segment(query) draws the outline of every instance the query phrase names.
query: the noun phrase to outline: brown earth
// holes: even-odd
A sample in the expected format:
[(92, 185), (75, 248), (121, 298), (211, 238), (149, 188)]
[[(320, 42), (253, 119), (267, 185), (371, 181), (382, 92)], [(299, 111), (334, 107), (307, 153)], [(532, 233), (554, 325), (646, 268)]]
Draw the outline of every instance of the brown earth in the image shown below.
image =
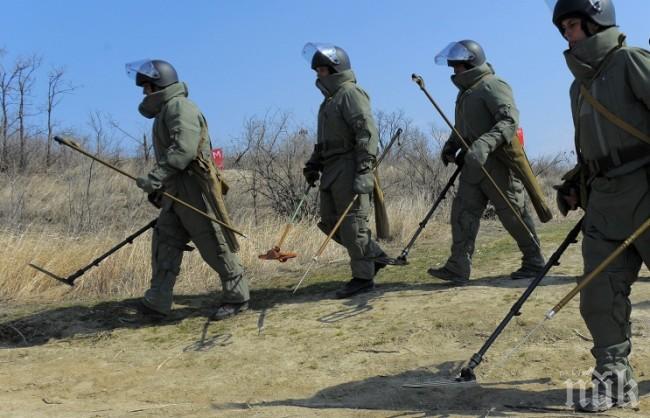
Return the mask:
[[(554, 268), (477, 368), (478, 383), (409, 388), (402, 385), (451, 379), (482, 344), (526, 287), (527, 281), (513, 281), (504, 276), (517, 267), (519, 257), (512, 241), (496, 222), (484, 222), (478, 243), (472, 282), (467, 286), (454, 289), (426, 275), (426, 266), (444, 261), (449, 245), (449, 228), (441, 226), (436, 243), (429, 241), (416, 244), (407, 267), (390, 267), (381, 272), (375, 291), (346, 300), (332, 300), (333, 292), (348, 275), (344, 262), (320, 266), (295, 295), (290, 292), (303, 271), (288, 264), (276, 276), (254, 282), (252, 310), (232, 320), (217, 323), (206, 320), (218, 295), (177, 295), (173, 316), (162, 324), (145, 320), (135, 309), (137, 299), (50, 303), (4, 303), (0, 315), (0, 416), (5, 417), (241, 417), (292, 417), (559, 416), (578, 416), (567, 405), (567, 381), (586, 380), (591, 363), (589, 333), (579, 316), (577, 299), (571, 302), (553, 320), (547, 321), (526, 341), (522, 340), (543, 320), (544, 314), (572, 287), (582, 266), (578, 244), (570, 247), (559, 266)], [(646, 269), (633, 289), (633, 361), (642, 397), (650, 392), (650, 278)], [(542, 226), (540, 232), (546, 256), (550, 255), (572, 225), (564, 222)], [(643, 398), (636, 409), (616, 409), (600, 416), (650, 416), (650, 400)], [(389, 252), (399, 254), (399, 242)]]

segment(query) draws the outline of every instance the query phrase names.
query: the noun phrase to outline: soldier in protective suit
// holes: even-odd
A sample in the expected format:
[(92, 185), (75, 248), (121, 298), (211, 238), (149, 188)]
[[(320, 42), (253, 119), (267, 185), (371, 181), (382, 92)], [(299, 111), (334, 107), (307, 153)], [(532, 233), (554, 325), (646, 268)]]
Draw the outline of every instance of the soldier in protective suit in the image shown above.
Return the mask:
[(329, 234), (342, 213), (357, 193), (359, 198), (345, 218), (333, 239), (348, 250), (353, 278), (335, 293), (338, 298), (344, 298), (360, 292), (373, 289), (376, 272), (385, 266), (385, 253), (372, 238), (368, 223), (370, 208), (370, 199), (374, 184), (373, 169), (378, 149), (378, 132), (373, 118), (367, 93), (356, 84), (356, 77), (351, 69), (349, 57), (343, 49), (333, 45), (307, 43), (303, 50), (303, 55), (317, 74), (316, 86), (325, 95), (318, 114), (317, 143), (310, 158), (306, 163), (303, 172), (307, 182), (313, 185), (320, 179), (320, 212), (321, 220), (318, 225), (324, 233)]
[[(563, 214), (580, 206), (585, 210), (582, 247), (585, 274), (591, 272), (650, 216), (650, 52), (639, 48), (628, 47), (624, 42), (625, 37), (616, 26), (615, 10), (611, 0), (558, 0), (553, 9), (553, 22), (570, 46), (564, 53), (567, 64), (575, 79), (570, 89), (578, 165), (563, 177), (565, 181), (558, 189), (558, 205)], [(591, 412), (604, 411), (615, 405), (634, 403), (638, 398), (638, 389), (628, 359), (631, 349), (630, 299), (631, 285), (637, 280), (642, 263), (650, 267), (650, 232), (641, 237), (580, 292), (580, 312), (593, 338), (592, 353), (596, 362), (592, 380), (595, 386), (592, 396), (577, 405), (578, 409)]]
[[(137, 184), (161, 210), (153, 235), (152, 244), (152, 276), (150, 289), (146, 291), (142, 301), (146, 313), (165, 316), (171, 313), (173, 290), (179, 272), (184, 251), (188, 249), (187, 244), (190, 240), (195, 244), (204, 260), (219, 274), (223, 289), (222, 302), (211, 318), (219, 321), (247, 309), (249, 297), (248, 283), (239, 260), (234, 253), (237, 249), (236, 240), (228, 237), (229, 231), (218, 228), (207, 218), (165, 197), (160, 198), (160, 191), (165, 191), (206, 212), (206, 201), (209, 197), (200, 182), (202, 168), (214, 164), (211, 157), (211, 147), (206, 120), (196, 105), (188, 99), (188, 89), (185, 83), (179, 82), (175, 69), (167, 62), (160, 60), (144, 60), (127, 64), (127, 72), (143, 90), (144, 98), (139, 107), (140, 112), (145, 118), (154, 119), (152, 134), (156, 163), (153, 169), (145, 176), (137, 178)], [(223, 219), (228, 217), (225, 213), (221, 213)], [(219, 189), (217, 199), (221, 198)]]
[[(455, 162), (463, 165), (458, 190), (452, 204), (451, 221), (453, 242), (450, 257), (442, 268), (427, 270), (431, 276), (457, 284), (464, 284), (468, 282), (471, 270), (471, 262), (481, 217), (489, 200), (495, 207), (497, 215), (506, 229), (515, 240), (523, 255), (521, 268), (511, 274), (512, 279), (532, 278), (543, 269), (544, 262), (535, 233), (534, 223), (525, 202), (524, 186), (504, 162), (497, 158), (495, 151), (514, 138), (518, 125), (518, 115), (511, 89), (507, 83), (496, 76), (480, 45), (474, 41), (465, 40), (458, 42), (452, 42), (434, 58), (437, 64), (453, 67), (452, 81), (459, 89), (455, 113), (455, 128), (471, 147), (466, 151), (460, 140), (453, 131), (443, 147), (441, 157), (444, 164)], [(525, 228), (480, 168), (482, 164), (507, 197), (511, 205), (519, 212), (529, 231)]]

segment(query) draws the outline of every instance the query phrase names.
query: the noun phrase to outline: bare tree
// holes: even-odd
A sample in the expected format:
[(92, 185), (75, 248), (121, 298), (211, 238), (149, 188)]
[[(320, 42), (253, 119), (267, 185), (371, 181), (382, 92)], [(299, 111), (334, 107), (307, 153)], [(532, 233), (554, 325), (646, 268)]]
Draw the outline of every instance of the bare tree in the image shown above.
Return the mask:
[(27, 116), (29, 116), (26, 112), (27, 108), (30, 104), (28, 98), (32, 91), (35, 81), (35, 72), (40, 67), (41, 59), (38, 55), (32, 55), (31, 57), (18, 59), (15, 66), (16, 80), (16, 91), (18, 103), (17, 115), (19, 136), (19, 167), (21, 170), (25, 169), (27, 163), (25, 146), (26, 144), (26, 134), (25, 121)]
[(562, 151), (555, 154), (550, 154), (541, 156), (532, 160), (531, 163), (535, 176), (539, 177), (546, 176), (544, 177), (558, 178), (572, 167), (575, 158), (572, 152)]
[(410, 119), (407, 118), (403, 110), (388, 113), (379, 109), (374, 115), (378, 131), (380, 147), (382, 150), (387, 144), (387, 142), (397, 130), (398, 128), (402, 128), (405, 132), (410, 127), (412, 123)]
[(105, 125), (107, 117), (99, 110), (89, 112), (87, 125), (90, 127), (92, 135), (91, 139), (95, 145), (95, 151), (97, 155), (102, 155), (106, 153), (110, 142), (110, 136)]
[(141, 140), (135, 135), (129, 132), (122, 128), (118, 122), (111, 117), (109, 120), (109, 124), (127, 138), (134, 142), (138, 144), (145, 162), (145, 166), (148, 163), (151, 157), (152, 148), (152, 144), (148, 141), (147, 133), (144, 131), (141, 132)]
[(45, 163), (48, 168), (51, 164), (51, 147), (53, 139), (53, 130), (54, 126), (53, 115), (53, 111), (60, 103), (64, 95), (74, 91), (75, 87), (68, 83), (64, 79), (65, 69), (61, 67), (57, 68), (53, 68), (48, 75), (48, 91), (46, 108), (47, 116), (47, 135), (46, 156)]
[[(258, 208), (263, 202), (268, 204), (277, 214), (288, 215), (292, 213), (301, 197), (305, 184), (301, 171), (304, 164), (308, 157), (315, 139), (307, 137), (308, 131), (302, 128), (291, 128), (289, 121), (289, 114), (282, 113), (262, 119), (252, 118), (246, 122), (244, 136), (238, 156), (235, 160), (239, 166), (245, 169), (242, 173), (243, 179), (248, 187), (247, 191), (252, 195), (255, 215), (257, 216)], [(305, 205), (304, 214), (314, 213), (315, 205), (313, 200), (310, 205)]]
[(448, 132), (432, 127), (428, 134), (413, 125), (412, 121), (401, 111), (390, 112), (376, 111), (375, 118), (380, 138), (380, 147), (385, 146), (388, 140), (399, 128), (403, 129), (399, 145), (394, 147), (380, 170), (382, 181), (385, 191), (407, 196), (415, 194), (429, 196), (436, 195), (444, 185), (443, 174), (447, 171), (437, 156), (443, 142), (448, 136)]
[[(10, 101), (14, 90), (17, 73), (15, 67), (12, 71), (7, 71), (5, 66), (0, 61), (0, 117), (2, 117), (0, 130), (2, 148), (0, 156), (0, 171), (7, 168), (9, 129), (13, 123), (10, 123)], [(4, 50), (0, 50), (0, 58), (4, 58), (6, 51)]]

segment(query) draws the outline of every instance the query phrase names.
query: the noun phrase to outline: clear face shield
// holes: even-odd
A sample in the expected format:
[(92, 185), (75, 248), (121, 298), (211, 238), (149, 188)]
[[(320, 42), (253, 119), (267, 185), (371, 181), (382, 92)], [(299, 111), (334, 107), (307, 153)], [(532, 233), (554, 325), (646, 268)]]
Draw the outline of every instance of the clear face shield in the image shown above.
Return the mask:
[(314, 55), (319, 52), (329, 59), (333, 65), (338, 65), (340, 61), (337, 55), (335, 46), (333, 44), (319, 43), (315, 43), (309, 42), (303, 47), (302, 54), (303, 58), (311, 65)]
[(439, 53), (435, 57), (435, 63), (439, 65), (448, 65), (448, 61), (470, 61), (474, 59), (475, 55), (470, 51), (462, 44), (458, 42), (452, 42)]
[(160, 73), (158, 72), (153, 64), (151, 59), (144, 59), (125, 64), (126, 72), (128, 77), (136, 81), (137, 74), (141, 74), (147, 77), (155, 80), (160, 77)]
[(547, 6), (551, 12), (552, 13), (553, 13), (555, 6), (557, 2), (557, 0), (544, 0)]

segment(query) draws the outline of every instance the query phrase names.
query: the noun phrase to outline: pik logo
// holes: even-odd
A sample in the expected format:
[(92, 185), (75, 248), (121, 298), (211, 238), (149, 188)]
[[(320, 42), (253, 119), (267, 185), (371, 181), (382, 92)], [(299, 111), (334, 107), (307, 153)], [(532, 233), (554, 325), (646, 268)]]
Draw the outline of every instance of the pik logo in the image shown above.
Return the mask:
[[(636, 407), (639, 403), (637, 382), (633, 379), (627, 380), (625, 370), (615, 371), (616, 372), (608, 371), (602, 374), (591, 370), (585, 373), (591, 376), (591, 380), (586, 381), (582, 379), (575, 381), (568, 379), (565, 381), (567, 400), (565, 405), (569, 407), (575, 407), (579, 405), (583, 407), (589, 404), (598, 404), (602, 403), (608, 408), (615, 406)], [(578, 397), (577, 402), (574, 398), (576, 393), (576, 388)]]

